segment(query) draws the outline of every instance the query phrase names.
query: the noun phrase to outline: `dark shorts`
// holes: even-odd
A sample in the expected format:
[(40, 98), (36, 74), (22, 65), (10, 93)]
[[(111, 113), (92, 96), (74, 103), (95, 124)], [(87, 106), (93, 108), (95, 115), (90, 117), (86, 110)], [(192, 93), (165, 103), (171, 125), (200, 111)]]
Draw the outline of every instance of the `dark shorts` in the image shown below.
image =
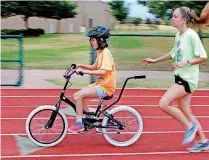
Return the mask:
[(176, 76), (175, 74), (175, 83), (180, 84), (178, 85), (183, 85), (185, 90), (187, 93), (191, 93), (190, 86), (189, 88), (189, 83), (181, 78), (180, 76)]

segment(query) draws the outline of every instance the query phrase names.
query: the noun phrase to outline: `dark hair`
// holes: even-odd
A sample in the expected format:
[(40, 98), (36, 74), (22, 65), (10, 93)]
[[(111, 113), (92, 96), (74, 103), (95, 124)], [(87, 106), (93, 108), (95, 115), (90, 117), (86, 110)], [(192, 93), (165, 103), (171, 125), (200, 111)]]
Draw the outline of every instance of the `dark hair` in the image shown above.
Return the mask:
[[(95, 50), (102, 50), (107, 47), (108, 47), (108, 45), (106, 41), (106, 39), (100, 38), (94, 38), (97, 40), (98, 48)], [(89, 41), (92, 40), (90, 39), (95, 37), (90, 37)]]
[(102, 50), (103, 49), (107, 47), (108, 47), (108, 45), (106, 41), (106, 39), (99, 38), (95, 38), (97, 39), (98, 47), (98, 49)]

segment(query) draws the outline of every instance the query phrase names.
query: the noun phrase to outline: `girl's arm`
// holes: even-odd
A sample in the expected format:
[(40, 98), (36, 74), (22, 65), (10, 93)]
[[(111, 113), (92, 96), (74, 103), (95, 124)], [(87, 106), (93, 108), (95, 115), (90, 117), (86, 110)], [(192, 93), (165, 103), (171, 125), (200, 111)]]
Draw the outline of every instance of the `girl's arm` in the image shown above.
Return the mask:
[(167, 61), (168, 60), (172, 59), (171, 54), (170, 52), (168, 53), (167, 54), (156, 59), (156, 63), (159, 62)]
[(92, 75), (101, 76), (106, 74), (106, 70), (81, 70), (81, 72), (84, 72), (82, 73)]
[(143, 65), (151, 64), (159, 62), (161, 62), (172, 59), (171, 54), (170, 52), (168, 53), (167, 54), (156, 59), (147, 58), (140, 61), (140, 63), (145, 64)]
[(77, 67), (80, 68), (78, 67), (88, 70), (96, 70), (97, 69), (95, 64), (91, 65), (78, 64)]
[(199, 58), (195, 58), (187, 61), (180, 62), (176, 62), (172, 63), (172, 67), (175, 68), (180, 68), (186, 65), (193, 65), (202, 63), (206, 61), (207, 59), (208, 58), (197, 57)]
[(77, 64), (77, 68), (82, 68), (88, 70), (97, 70), (97, 62), (98, 64), (97, 60), (98, 61), (96, 57), (95, 63), (91, 65)]
[(191, 59), (189, 62), (190, 65), (193, 65), (202, 63), (207, 61), (207, 58), (198, 57), (198, 58)]

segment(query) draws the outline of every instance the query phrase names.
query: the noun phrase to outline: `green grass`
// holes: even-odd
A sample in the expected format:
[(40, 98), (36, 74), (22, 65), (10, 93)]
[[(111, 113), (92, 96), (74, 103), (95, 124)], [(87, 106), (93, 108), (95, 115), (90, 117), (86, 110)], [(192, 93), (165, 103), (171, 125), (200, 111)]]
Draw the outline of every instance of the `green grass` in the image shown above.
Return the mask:
[[(23, 55), (24, 63), (24, 68), (27, 69), (65, 69), (69, 64), (74, 63), (90, 63), (90, 48), (88, 44), (88, 39), (82, 35), (78, 34), (47, 34), (41, 37), (33, 38), (24, 38), (24, 51)], [(11, 59), (18, 59), (18, 49), (13, 47), (15, 43), (14, 39), (7, 39), (2, 41), (2, 47), (3, 45), (1, 58), (6, 60)], [(2, 63), (2, 69), (13, 69), (13, 63), (7, 64), (9, 63)], [(8, 44), (13, 44), (11, 45)]]
[[(154, 79), (144, 79), (140, 80), (132, 80), (127, 82), (126, 88), (169, 88), (174, 82), (174, 80)], [(72, 79), (71, 81), (72, 85), (71, 88), (82, 88), (88, 86), (90, 81), (89, 79), (82, 79), (78, 78), (76, 79)], [(65, 82), (65, 80), (57, 79), (49, 79), (45, 81), (47, 81), (51, 83), (55, 84), (61, 87), (64, 86)], [(200, 80), (198, 89), (209, 89), (209, 81), (201, 81)], [(117, 80), (117, 88), (122, 88), (122, 87), (124, 83), (125, 79), (121, 78)]]
[[(24, 69), (66, 69), (71, 63), (78, 63), (89, 64), (91, 58), (89, 42), (84, 33), (76, 33), (72, 34), (45, 34), (44, 36), (33, 38), (24, 38), (24, 57), (23, 55), (24, 63)], [(161, 63), (150, 65), (146, 67), (140, 64), (140, 60), (148, 57), (152, 58), (156, 58), (167, 53), (172, 49), (174, 41), (173, 37), (168, 38), (158, 37), (124, 37), (112, 36), (108, 42), (109, 44), (109, 48), (113, 55), (117, 70), (126, 71), (132, 70), (135, 71), (145, 70), (154, 71), (160, 70), (161, 71), (172, 71), (171, 66), (172, 60)], [(147, 80), (131, 81), (127, 84), (127, 88), (168, 88), (173, 82), (172, 80), (146, 79)], [(1, 59), (18, 59), (18, 49), (19, 45), (16, 39), (2, 39), (1, 43)], [(175, 30), (170, 31), (149, 29), (133, 30), (122, 30), (113, 31), (112, 33), (156, 34), (176, 34)], [(87, 86), (90, 80), (88, 79), (81, 79), (72, 79), (72, 88), (81, 88)], [(1, 63), (1, 69), (17, 69), (18, 67), (17, 63), (6, 63)], [(47, 79), (48, 82), (59, 85), (61, 88), (66, 81), (58, 79)], [(200, 71), (209, 72), (209, 60), (205, 63), (200, 65)], [(199, 88), (209, 89), (209, 81), (199, 82)], [(209, 38), (202, 40), (207, 53), (209, 53)], [(125, 79), (117, 79), (117, 88), (121, 88)]]
[(114, 48), (125, 49), (127, 50), (131, 48), (131, 49), (135, 49), (140, 48), (144, 45), (142, 40), (140, 38), (132, 37), (121, 37), (117, 36), (116, 38), (115, 36), (111, 38), (109, 42), (110, 44), (110, 48)]
[[(82, 63), (89, 64), (91, 59), (89, 43), (88, 38), (86, 38), (84, 33), (76, 33), (72, 34), (46, 34), (43, 36), (35, 38), (24, 38), (24, 57), (23, 55), (24, 63), (24, 69), (66, 69), (66, 65), (67, 66), (72, 63)], [(173, 46), (174, 38), (164, 37), (132, 37), (112, 36), (108, 42), (109, 44), (109, 48), (113, 55), (116, 64), (117, 70), (160, 70), (171, 71), (171, 65), (172, 61), (162, 62), (164, 63), (159, 63), (145, 67), (138, 62), (143, 59), (148, 57), (152, 58), (156, 58), (170, 52)], [(16, 40), (12, 39), (2, 39), (2, 51), (1, 56), (2, 60), (5, 59), (18, 59), (18, 44)], [(160, 30), (141, 29), (143, 30), (137, 30), (137, 32), (128, 30), (129, 31), (123, 30), (114, 31), (111, 33), (116, 33), (120, 32), (125, 33), (132, 33), (154, 34), (152, 33), (159, 34), (163, 33), (166, 31)], [(201, 65), (201, 71), (209, 72), (209, 60), (207, 62)], [(2, 63), (2, 69), (13, 69), (13, 63)], [(206, 49), (207, 53), (209, 53), (209, 38), (203, 40), (203, 43)], [(165, 32), (169, 34), (177, 32), (174, 30)]]

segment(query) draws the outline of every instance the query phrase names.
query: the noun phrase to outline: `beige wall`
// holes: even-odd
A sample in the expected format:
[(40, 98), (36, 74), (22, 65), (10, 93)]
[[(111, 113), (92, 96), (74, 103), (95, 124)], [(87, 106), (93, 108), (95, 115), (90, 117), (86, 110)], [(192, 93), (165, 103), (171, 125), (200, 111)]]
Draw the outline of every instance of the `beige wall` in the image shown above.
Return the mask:
[[(101, 25), (107, 26), (114, 30), (114, 18), (111, 16), (109, 6), (103, 2), (101, 1), (74, 1), (72, 2), (77, 4), (77, 13), (76, 17), (70, 19), (66, 19), (60, 20), (60, 32), (63, 33), (68, 33), (69, 31), (69, 25), (72, 24), (73, 28), (72, 32), (78, 32), (80, 31), (80, 27), (82, 26), (86, 27), (87, 31), (89, 28), (89, 19), (92, 19), (93, 23), (93, 26), (100, 25)], [(30, 17), (29, 20), (29, 27), (32, 28), (41, 28), (45, 30), (45, 32), (51, 32), (57, 32), (57, 27), (58, 21), (54, 19), (47, 19), (35, 17)], [(23, 19), (19, 16), (13, 16), (15, 17), (10, 17), (6, 19), (1, 19), (1, 29), (25, 29), (25, 25)], [(51, 31), (50, 30), (50, 25), (51, 27)], [(52, 30), (53, 27), (53, 31)]]
[(88, 2), (84, 1), (79, 1), (78, 3), (77, 1), (78, 7), (78, 13), (80, 13), (79, 17), (80, 21), (80, 25), (85, 25), (87, 28), (88, 26), (89, 19), (93, 19), (93, 24), (94, 26), (99, 25), (105, 25), (109, 27), (111, 27), (112, 23), (114, 23), (114, 20), (110, 13), (110, 10), (108, 5), (103, 2), (99, 1), (92, 1)]

